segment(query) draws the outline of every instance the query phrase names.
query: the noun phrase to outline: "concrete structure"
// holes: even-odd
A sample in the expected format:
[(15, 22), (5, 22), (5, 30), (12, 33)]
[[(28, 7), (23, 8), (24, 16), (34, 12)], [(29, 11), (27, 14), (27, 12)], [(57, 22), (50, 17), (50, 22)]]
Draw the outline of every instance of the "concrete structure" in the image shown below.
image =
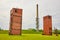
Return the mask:
[(15, 8), (11, 8), (13, 9), (10, 11), (10, 25), (9, 34), (14, 35), (21, 35), (22, 27), (22, 9)]
[(43, 19), (43, 34), (46, 35), (52, 35), (52, 17), (48, 15), (49, 16), (44, 16)]
[(38, 10), (38, 3), (36, 6), (36, 29), (38, 33), (39, 31), (39, 21)]

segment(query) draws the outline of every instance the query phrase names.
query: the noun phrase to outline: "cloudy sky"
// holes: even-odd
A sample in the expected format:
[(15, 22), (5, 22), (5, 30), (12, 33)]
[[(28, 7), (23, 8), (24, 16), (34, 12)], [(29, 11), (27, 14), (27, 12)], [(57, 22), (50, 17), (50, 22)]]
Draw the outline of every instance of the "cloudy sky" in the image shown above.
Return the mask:
[(52, 22), (53, 26), (52, 24), (53, 29), (55, 27), (58, 29), (60, 29), (60, 0), (0, 0), (0, 27), (5, 30), (5, 29), (9, 29), (9, 24), (10, 26), (9, 22), (10, 24), (10, 10), (13, 8), (19, 8), (23, 9), (23, 15), (21, 16), (23, 16), (22, 20), (23, 18), (22, 27), (23, 29), (34, 28), (36, 28), (36, 24), (35, 26), (36, 23), (35, 20), (36, 22), (35, 18), (36, 20), (36, 5), (38, 2), (39, 8), (39, 25), (40, 29), (43, 29), (43, 17), (47, 15), (51, 15), (52, 17)]

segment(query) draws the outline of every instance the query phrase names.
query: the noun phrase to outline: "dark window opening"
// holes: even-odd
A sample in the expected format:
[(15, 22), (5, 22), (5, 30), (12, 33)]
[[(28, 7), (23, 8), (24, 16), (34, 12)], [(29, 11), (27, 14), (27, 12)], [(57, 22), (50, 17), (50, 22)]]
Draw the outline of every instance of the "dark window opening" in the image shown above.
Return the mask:
[(48, 18), (50, 19), (52, 17), (49, 16)]
[(49, 28), (50, 31), (52, 28)]
[(15, 9), (16, 14), (17, 13), (17, 9)]

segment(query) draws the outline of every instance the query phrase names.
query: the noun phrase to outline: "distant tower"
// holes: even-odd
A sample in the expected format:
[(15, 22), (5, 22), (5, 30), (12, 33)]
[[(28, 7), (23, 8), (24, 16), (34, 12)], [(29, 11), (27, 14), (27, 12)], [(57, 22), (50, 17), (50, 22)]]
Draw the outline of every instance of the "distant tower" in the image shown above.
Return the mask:
[(46, 35), (52, 35), (52, 17), (48, 15), (49, 16), (44, 16), (43, 19), (43, 34)]
[(39, 31), (39, 22), (38, 11), (38, 3), (36, 6), (36, 29), (38, 33)]
[(21, 35), (22, 25), (22, 9), (16, 8), (12, 8), (12, 10), (10, 12), (10, 25), (9, 34), (14, 35)]

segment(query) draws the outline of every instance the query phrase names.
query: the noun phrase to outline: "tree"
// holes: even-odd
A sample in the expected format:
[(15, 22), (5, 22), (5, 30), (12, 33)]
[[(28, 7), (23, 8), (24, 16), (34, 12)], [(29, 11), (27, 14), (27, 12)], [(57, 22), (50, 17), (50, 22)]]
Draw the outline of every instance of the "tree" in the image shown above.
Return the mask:
[(54, 28), (54, 32), (56, 35), (57, 37), (58, 35), (58, 29), (56, 28)]
[(0, 30), (2, 30), (1, 27)]

